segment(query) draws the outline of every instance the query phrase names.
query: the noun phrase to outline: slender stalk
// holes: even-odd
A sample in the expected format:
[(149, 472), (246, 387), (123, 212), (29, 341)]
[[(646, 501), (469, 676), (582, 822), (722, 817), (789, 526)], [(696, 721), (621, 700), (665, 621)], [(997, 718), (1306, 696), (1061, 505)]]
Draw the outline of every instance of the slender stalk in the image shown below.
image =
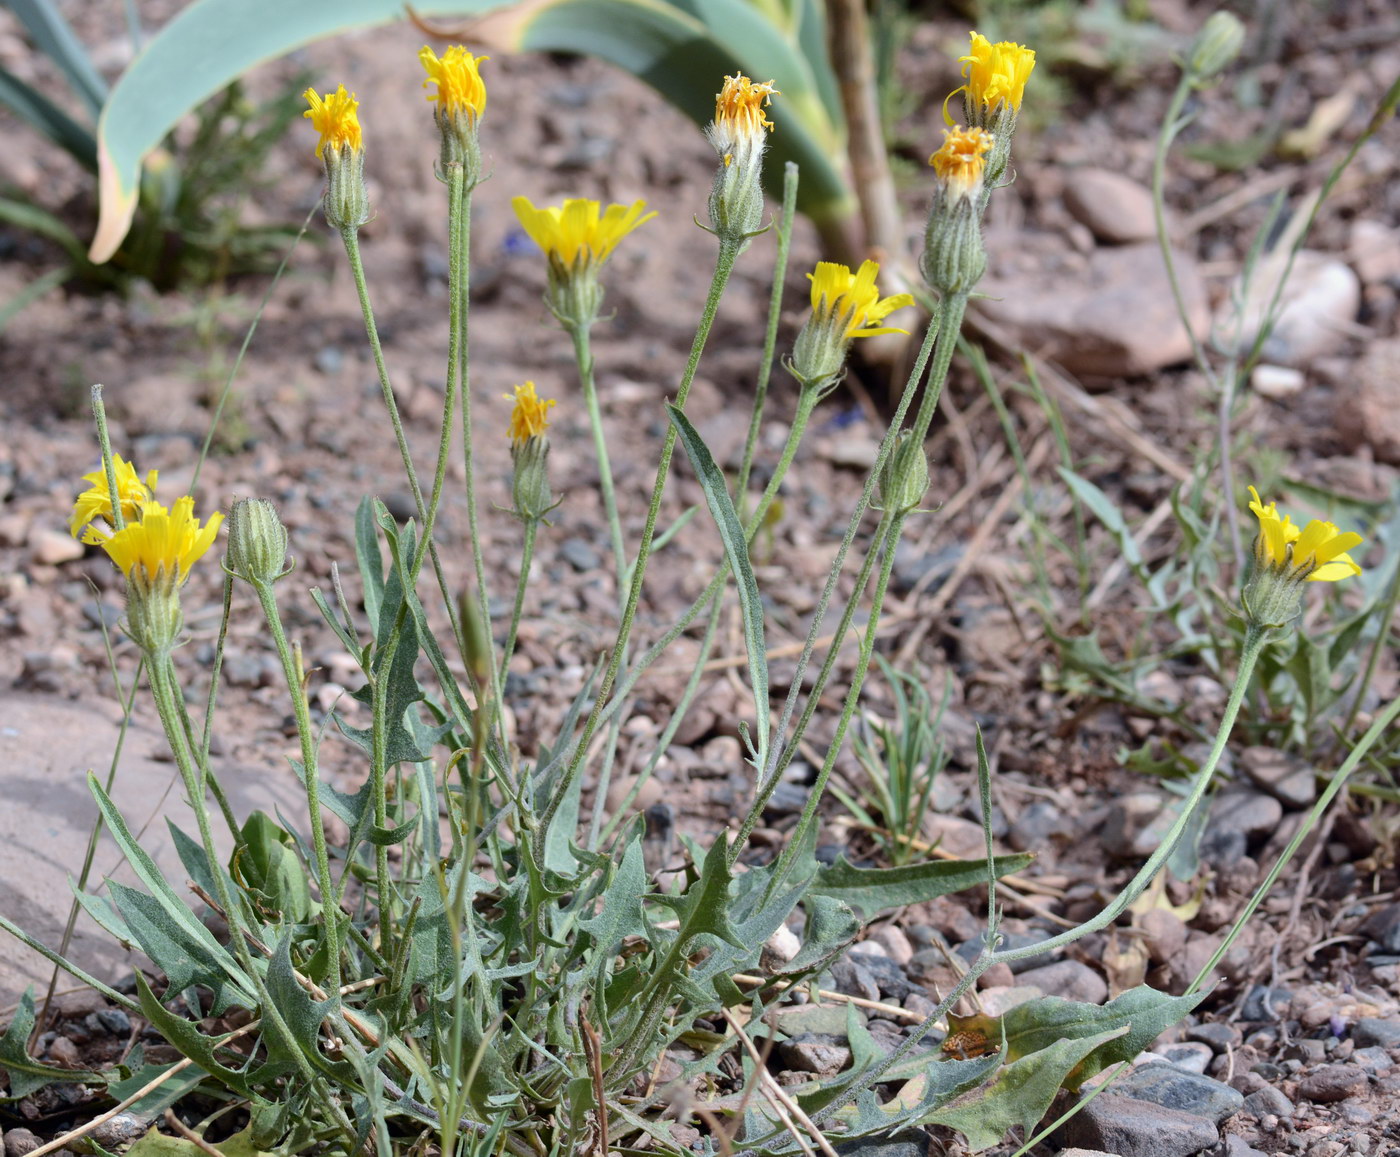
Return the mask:
[[(673, 425), (666, 431), (637, 559), (633, 567), (628, 596), (613, 652), (598, 690), (594, 706), (585, 724), (566, 772), (546, 805), (535, 835), (538, 855), (543, 858), (543, 842), (555, 814), (579, 773), (622, 664), (639, 602), (662, 498), (667, 481), (677, 435)], [(739, 252), (739, 244), (722, 239), (709, 292), (674, 405), (683, 410), (721, 299)]]
[(102, 462), (112, 510), (111, 514), (114, 531), (121, 531), (125, 525), (121, 505), (120, 492), (116, 480), (115, 467), (102, 395), (103, 385), (94, 383), (90, 392), (91, 402), (100, 448)]
[[(252, 958), (243, 927), (242, 914), (229, 889), (227, 876), (219, 864), (208, 810), (197, 769), (191, 756), (176, 704), (181, 692), (168, 652), (147, 655), (149, 684), (171, 751), (183, 780), (194, 812), (219, 903), (229, 927), (231, 946), (245, 973), (257, 989), (261, 1014), (281, 1039), (305, 1079), (316, 1082), (317, 1077), (281, 1012), (267, 990), (264, 979)], [(334, 969), (337, 987), (332, 990), (337, 1010), (339, 1006), (339, 971), (337, 962)]]
[(1395, 699), (1376, 719), (1335, 773), (1309, 815), (1237, 918), (1230, 931), (1211, 958), (1188, 986), (1187, 993), (1196, 991), (1226, 954), (1255, 911), (1267, 896), (1283, 870), (1316, 826), (1368, 751), (1400, 714), (1400, 699)]
[[(896, 550), (908, 512), (892, 511), (881, 520), (887, 527), (883, 536), (883, 560), (872, 596), (868, 625), (861, 640), (861, 647), (839, 718), (822, 766), (810, 791), (794, 835), (782, 852), (768, 890), (770, 896), (780, 889), (793, 867), (800, 847), (806, 843), (799, 837), (815, 822), (816, 812), (837, 759), (844, 745), (846, 733), (857, 706), (877, 639), (879, 621), (895, 559)], [(848, 605), (848, 614), (857, 601), (854, 597)], [(867, 559), (873, 559), (876, 552), (873, 547)], [(764, 786), (771, 789), (777, 779)]]
[(590, 326), (567, 324), (566, 328), (572, 338), (580, 383), (583, 391), (598, 465), (601, 492), (608, 522), (620, 598), (626, 585), (627, 560), (613, 477), (596, 387), (594, 358), (591, 353)]
[(539, 520), (535, 518), (526, 518), (519, 577), (509, 625), (500, 665), (504, 677), (514, 652), (519, 624), (522, 617), (524, 600), (533, 558)]
[[(418, 479), (384, 358), (366, 282), (356, 229), (343, 229), (341, 234), (356, 286), (365, 326), (381, 388), (381, 392), (401, 456), (406, 476), (422, 527), (428, 523), (427, 507)], [(448, 586), (436, 545), (428, 535), (423, 535), (439, 586), (464, 664), (466, 660), (460, 625), (455, 621)], [(464, 423), (467, 422), (464, 388)]]
[(797, 163), (789, 161), (785, 167), (781, 216), (776, 230), (777, 247), (763, 353), (756, 382), (749, 426), (735, 489), (736, 497), (741, 500), (745, 494), (759, 435), (774, 358), (779, 327), (799, 180)]
[(1397, 603), (1400, 603), (1400, 562), (1396, 562), (1385, 604), (1374, 614), (1378, 627), (1378, 632), (1370, 651), (1365, 668), (1354, 689), (1354, 697), (1342, 729), (1343, 735), (1351, 731), (1376, 671), (1382, 654), (1389, 651), (1388, 643)]
[(300, 743), (302, 770), (308, 805), (309, 823), (328, 945), (328, 971), (325, 985), (338, 1011), (340, 1001), (341, 967), (340, 916), (330, 869), (329, 857), (321, 814), (316, 738), (311, 721), (300, 669), (295, 661), (281, 621), (272, 584), (253, 580), (253, 585), (282, 663), (284, 675), (292, 705)]

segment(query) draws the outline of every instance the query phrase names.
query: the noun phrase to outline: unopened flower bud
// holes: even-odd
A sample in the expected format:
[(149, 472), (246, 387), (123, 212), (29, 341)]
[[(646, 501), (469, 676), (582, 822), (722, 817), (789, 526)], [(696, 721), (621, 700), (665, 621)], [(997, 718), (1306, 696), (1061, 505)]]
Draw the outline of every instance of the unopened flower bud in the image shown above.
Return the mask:
[(251, 498), (238, 500), (230, 511), (225, 564), (231, 573), (256, 585), (274, 582), (287, 573), (286, 558), (288, 547), (288, 533), (272, 503), (266, 499)]
[(913, 431), (905, 430), (900, 433), (892, 451), (886, 460), (879, 479), (880, 503), (882, 508), (892, 513), (907, 514), (917, 510), (927, 493), (930, 477), (926, 454), (922, 443), (916, 440)]
[(1186, 70), (1196, 84), (1205, 84), (1231, 64), (1240, 53), (1245, 37), (1245, 27), (1233, 13), (1222, 10), (1216, 12), (1207, 20), (1194, 40), (1187, 61)]

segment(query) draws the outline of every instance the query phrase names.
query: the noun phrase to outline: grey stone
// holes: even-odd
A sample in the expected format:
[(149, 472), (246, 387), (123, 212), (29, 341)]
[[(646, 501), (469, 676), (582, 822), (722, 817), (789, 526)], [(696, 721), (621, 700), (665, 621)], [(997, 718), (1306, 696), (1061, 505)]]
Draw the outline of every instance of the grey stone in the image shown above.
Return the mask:
[(1241, 1043), (1242, 1035), (1236, 1027), (1230, 1024), (1214, 1022), (1208, 1022), (1186, 1028), (1184, 1034), (1188, 1040), (1206, 1043), (1217, 1053), (1223, 1053), (1228, 1049)]
[(1224, 1137), (1222, 1157), (1268, 1157), (1264, 1152), (1252, 1146), (1241, 1136), (1231, 1134)]
[(1156, 237), (1156, 227), (1152, 193), (1147, 187), (1115, 171), (1095, 168), (1081, 168), (1066, 174), (1064, 204), (1070, 215), (1087, 227), (1101, 243), (1118, 244), (1147, 241)]
[(1280, 986), (1271, 987), (1262, 985), (1254, 985), (1247, 995), (1241, 1009), (1241, 1019), (1251, 1022), (1274, 1022), (1283, 1019), (1287, 1014), (1293, 991)]
[(1400, 953), (1400, 904), (1390, 904), (1376, 911), (1360, 925), (1359, 931), (1380, 945), (1381, 950), (1386, 953), (1395, 954)]
[(835, 962), (829, 969), (835, 991), (873, 1001), (879, 1001), (880, 989), (874, 977), (861, 961), (848, 954)]
[(6, 1157), (23, 1157), (40, 1147), (41, 1141), (33, 1132), (25, 1128), (13, 1128), (5, 1131), (4, 1136), (4, 1150)]
[(559, 546), (559, 553), (578, 573), (588, 573), (601, 569), (602, 557), (598, 550), (585, 540), (576, 536), (570, 536), (562, 541)]
[(1360, 1047), (1377, 1046), (1387, 1049), (1400, 1049), (1400, 1020), (1369, 1017), (1358, 1018), (1352, 1029), (1352, 1038)]
[(1116, 1153), (1124, 1157), (1188, 1157), (1214, 1145), (1219, 1139), (1218, 1129), (1210, 1120), (1181, 1110), (1164, 1107), (1148, 1101), (1106, 1091), (1090, 1101), (1060, 1131), (1058, 1139), (1064, 1143)]
[(1117, 858), (1138, 860), (1151, 856), (1156, 850), (1173, 820), (1162, 796), (1158, 792), (1145, 790), (1129, 793), (1113, 802), (1104, 821), (1100, 838), (1106, 851)]
[(1173, 1066), (1198, 1074), (1205, 1074), (1215, 1054), (1210, 1046), (1199, 1042), (1186, 1041), (1163, 1047), (1158, 1050)]
[(1314, 1102), (1331, 1103), (1344, 1100), (1359, 1094), (1367, 1088), (1369, 1081), (1366, 1071), (1358, 1066), (1345, 1064), (1332, 1064), (1319, 1067), (1301, 1080), (1298, 1087), (1299, 1095)]
[[(1154, 242), (1093, 250), (1084, 268), (1067, 268), (1065, 262), (1045, 261), (1036, 273), (1017, 269), (1014, 281), (987, 281), (980, 287), (990, 298), (978, 303), (979, 310), (1010, 332), (1012, 341), (1056, 360), (1072, 373), (1116, 378), (1147, 373), (1191, 358), (1191, 342), (1175, 306), (1162, 254)], [(1210, 322), (1205, 287), (1191, 257), (1178, 252), (1173, 255), (1187, 312), (1197, 332), (1205, 332)]]
[(1139, 1066), (1115, 1083), (1114, 1089), (1116, 1093), (1209, 1119), (1219, 1124), (1239, 1110), (1243, 1104), (1243, 1096), (1234, 1088), (1213, 1079), (1168, 1063), (1159, 1062)]
[(887, 1138), (874, 1137), (855, 1139), (834, 1145), (836, 1153), (842, 1157), (927, 1157), (929, 1149), (928, 1136), (919, 1130), (906, 1130)]
[(1266, 838), (1278, 827), (1283, 815), (1281, 803), (1275, 797), (1247, 788), (1232, 788), (1220, 793), (1212, 805), (1208, 826), (1218, 831), (1238, 832), (1244, 836), (1247, 843), (1252, 840)]
[(1059, 1150), (1055, 1157), (1120, 1157), (1120, 1155), (1106, 1153), (1102, 1150), (1075, 1147)]
[(1374, 1045), (1356, 1050), (1349, 1059), (1354, 1064), (1358, 1065), (1369, 1073), (1374, 1073), (1392, 1068), (1393, 1064), (1388, 1050), (1379, 1046)]
[(1264, 746), (1252, 746), (1243, 752), (1239, 764), (1253, 783), (1291, 809), (1298, 810), (1311, 806), (1317, 795), (1315, 769), (1308, 761)]
[(792, 1070), (823, 1075), (830, 1075), (840, 1071), (851, 1062), (851, 1050), (841, 1038), (824, 1034), (804, 1033), (778, 1044), (777, 1053), (782, 1063)]
[(1265, 1085), (1264, 1087), (1247, 1095), (1244, 1099), (1243, 1106), (1246, 1111), (1257, 1117), (1262, 1117), (1268, 1114), (1281, 1118), (1289, 1118), (1293, 1116), (1295, 1107), (1288, 1097), (1273, 1085)]
[[(1241, 309), (1233, 291), (1222, 300), (1214, 328), (1221, 346), (1248, 349), (1277, 302), (1279, 306), (1272, 328), (1261, 350), (1263, 360), (1279, 365), (1305, 367), (1343, 345), (1356, 318), (1361, 298), (1360, 280), (1346, 263), (1320, 251), (1300, 250), (1288, 268), (1289, 253), (1271, 254), (1253, 268)], [(1286, 271), (1289, 278), (1280, 298), (1276, 296), (1277, 285)]]
[[(7, 692), (0, 695), (0, 768), (4, 768), (5, 806), (0, 809), (0, 880), (4, 881), (4, 914), (37, 940), (56, 945), (62, 937), (72, 899), (68, 884), (98, 812), (85, 783), (86, 770), (108, 768), (121, 714), (115, 704), (94, 693), (78, 702), (42, 695)], [(164, 736), (139, 715), (129, 729), (111, 797), (134, 830), (145, 825), (144, 847), (180, 891), (187, 877), (163, 818), (168, 817), (189, 834), (196, 829), (174, 766), (155, 758), (169, 752)], [(288, 767), (251, 768), (215, 764), (236, 815), (245, 816), (255, 808), (305, 819), (305, 795)], [(81, 966), (107, 982), (131, 974), (135, 958), (85, 916), (80, 916), (68, 956)], [(0, 1007), (14, 1002), (30, 983), (43, 990), (52, 966), (12, 937), (0, 935)], [(105, 831), (98, 845), (93, 887), (106, 875), (133, 887), (139, 884)], [(233, 847), (221, 824), (214, 825), (218, 856), (225, 862)], [(106, 1005), (101, 1001), (84, 1007), (83, 1016)]]
[(849, 953), (848, 959), (862, 968), (876, 983), (881, 997), (893, 1001), (901, 1001), (912, 990), (912, 984), (902, 968), (887, 956), (876, 955), (868, 951), (864, 951), (858, 946)]
[(1087, 965), (1075, 960), (1061, 960), (1019, 973), (1019, 984), (1034, 985), (1049, 995), (1090, 1004), (1099, 1004), (1108, 998), (1108, 986), (1106, 980), (1096, 971)]

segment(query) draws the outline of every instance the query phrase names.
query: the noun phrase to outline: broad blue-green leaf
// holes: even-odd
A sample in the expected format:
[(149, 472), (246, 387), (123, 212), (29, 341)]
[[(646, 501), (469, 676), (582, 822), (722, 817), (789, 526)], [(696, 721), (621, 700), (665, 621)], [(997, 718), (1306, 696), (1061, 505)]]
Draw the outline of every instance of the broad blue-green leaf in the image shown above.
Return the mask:
[(768, 669), (763, 618), (763, 605), (749, 558), (746, 535), (731, 501), (726, 480), (700, 435), (681, 410), (667, 402), (667, 412), (699, 480), (722, 540), (730, 569), (736, 577), (756, 716), (758, 766), (762, 766), (767, 753), (770, 724)]
[[(94, 775), (89, 772), (88, 783), (109, 832), (138, 877), (150, 893), (150, 898), (163, 914), (169, 926), (156, 930), (148, 923), (144, 929), (131, 928), (138, 940), (143, 931), (164, 944), (183, 946), (184, 951), (195, 954), (201, 963), (214, 966), (233, 982), (232, 988), (225, 992), (222, 984), (212, 984), (227, 1000), (248, 1006), (252, 1004), (251, 983), (233, 957), (174, 892), (155, 863), (130, 833), (123, 818)], [(131, 927), (132, 913), (122, 909), (123, 920)], [(132, 901), (132, 910), (153, 911), (146, 906)], [(163, 969), (168, 966), (147, 950)], [(181, 967), (179, 960), (171, 960), (176, 969)]]
[(1137, 1056), (1163, 1031), (1181, 1019), (1206, 997), (1206, 992), (1176, 997), (1139, 985), (1102, 1006), (1046, 997), (1027, 1002), (1010, 1009), (1001, 1020), (1009, 1054), (1014, 1059), (1046, 1048), (1062, 1038), (1095, 1037), (1106, 1032), (1113, 1034), (1103, 1047), (1086, 1053), (1067, 1085), (1072, 1091), (1111, 1064)]
[(647, 876), (643, 859), (640, 833), (636, 833), (626, 848), (616, 873), (603, 895), (603, 906), (596, 916), (578, 921), (580, 929), (592, 937), (598, 950), (605, 956), (612, 954), (624, 936), (643, 934), (642, 901), (648, 889)]
[[(852, 866), (842, 855), (835, 862), (819, 869), (809, 891), (842, 899), (853, 909), (869, 917), (880, 911), (928, 900), (983, 884), (987, 880), (985, 861), (934, 861), (889, 868), (863, 869)], [(1034, 860), (1031, 854), (1020, 853), (995, 857), (992, 868), (998, 877), (1021, 871)]]
[(1029, 1134), (1039, 1122), (1068, 1076), (1092, 1051), (1127, 1031), (1120, 1028), (1077, 1039), (1062, 1040), (1003, 1067), (991, 1081), (966, 1094), (954, 1104), (938, 1108), (924, 1115), (921, 1123), (947, 1125), (964, 1134), (971, 1149), (977, 1151), (999, 1144), (1011, 1128), (1019, 1127)]
[(105, 1079), (100, 1073), (84, 1070), (68, 1070), (46, 1066), (28, 1056), (27, 1041), (33, 1031), (36, 1018), (32, 987), (26, 989), (20, 1000), (6, 1033), (0, 1039), (0, 1071), (8, 1074), (9, 1084), (8, 1093), (0, 1097), (0, 1103), (16, 1101), (51, 1083), (62, 1081), (71, 1082), (104, 1083)]

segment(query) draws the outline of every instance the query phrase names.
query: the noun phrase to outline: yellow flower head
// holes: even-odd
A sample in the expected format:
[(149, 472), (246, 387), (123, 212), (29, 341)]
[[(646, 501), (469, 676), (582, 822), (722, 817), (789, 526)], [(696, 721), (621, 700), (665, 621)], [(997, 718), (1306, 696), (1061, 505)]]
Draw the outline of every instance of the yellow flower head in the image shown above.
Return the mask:
[(430, 47), (424, 46), (418, 54), (427, 76), (422, 85), (436, 84), (437, 92), (426, 99), (437, 101), (442, 112), (449, 116), (464, 112), (474, 120), (484, 115), (487, 97), (486, 89), (479, 74), (479, 67), (488, 57), (474, 57), (460, 44), (448, 48), (440, 60)]
[(928, 159), (953, 200), (974, 195), (982, 188), (987, 155), (993, 144), (993, 135), (980, 128), (944, 129), (945, 143)]
[(203, 527), (193, 513), (193, 497), (183, 496), (169, 509), (152, 500), (143, 507), (140, 519), (132, 522), (119, 532), (96, 540), (125, 574), (132, 585), (138, 587), (182, 585), (187, 578), (190, 568), (213, 544), (223, 515), (214, 513)]
[(971, 51), (960, 59), (966, 83), (960, 91), (965, 91), (970, 101), (991, 113), (1004, 104), (1017, 113), (1022, 103), (1025, 86), (1035, 66), (1035, 54), (1033, 50), (1009, 41), (993, 44), (979, 33), (971, 32)]
[(317, 158), (324, 158), (324, 151), (328, 145), (336, 153), (343, 149), (359, 152), (363, 150), (362, 134), (357, 115), (358, 102), (354, 95), (347, 92), (342, 84), (334, 93), (328, 93), (324, 99), (311, 87), (302, 94), (311, 107), (302, 116), (311, 119), (314, 128), (320, 135), (316, 150)]
[(723, 88), (716, 98), (716, 109), (712, 134), (732, 141), (759, 136), (766, 130), (772, 131), (774, 124), (766, 115), (765, 108), (771, 101), (771, 95), (781, 95), (771, 82), (754, 84), (747, 76), (740, 74), (725, 78)]
[[(105, 470), (100, 468), (83, 476), (83, 481), (91, 483), (90, 488), (78, 495), (70, 522), (70, 533), (75, 537), (79, 537), (84, 528), (100, 518), (110, 526), (115, 524), (109, 487)], [(143, 483), (133, 464), (114, 454), (114, 468), (117, 492), (123, 521), (136, 519), (145, 505), (153, 500), (153, 492), (156, 485), (158, 472), (151, 470)]]
[(645, 202), (639, 199), (629, 207), (612, 203), (604, 212), (597, 200), (567, 199), (561, 207), (536, 208), (525, 196), (517, 196), (511, 203), (525, 231), (549, 256), (552, 264), (556, 262), (565, 269), (599, 265), (606, 261), (622, 237), (657, 215), (654, 211), (647, 214)]
[(533, 380), (515, 386), (513, 395), (502, 395), (506, 399), (514, 402), (510, 420), (509, 435), (513, 447), (523, 446), (529, 439), (543, 436), (548, 426), (547, 411), (556, 405), (555, 400), (538, 398)]
[(1303, 528), (1293, 525), (1289, 517), (1279, 515), (1274, 502), (1264, 506), (1256, 489), (1250, 485), (1250, 509), (1259, 520), (1260, 530), (1255, 545), (1256, 566), (1289, 572), (1290, 577), (1315, 581), (1335, 581), (1361, 573), (1361, 567), (1346, 553), (1364, 541), (1360, 533), (1342, 532), (1334, 523), (1313, 519)]
[(808, 275), (811, 282), (811, 300), (814, 322), (831, 322), (839, 326), (839, 339), (845, 343), (856, 338), (888, 333), (908, 333), (905, 329), (879, 325), (894, 310), (915, 304), (914, 299), (909, 293), (902, 293), (881, 299), (876, 282), (879, 270), (878, 262), (866, 259), (854, 275), (843, 263), (819, 262), (813, 273)]

